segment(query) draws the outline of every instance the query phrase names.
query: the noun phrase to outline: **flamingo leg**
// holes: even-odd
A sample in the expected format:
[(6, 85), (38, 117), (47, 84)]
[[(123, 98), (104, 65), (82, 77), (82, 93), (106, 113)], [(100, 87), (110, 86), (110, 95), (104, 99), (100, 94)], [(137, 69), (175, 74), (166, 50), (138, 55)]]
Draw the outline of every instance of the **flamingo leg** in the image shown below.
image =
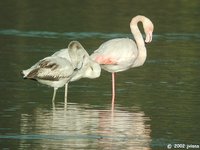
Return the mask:
[(67, 104), (67, 97), (68, 87), (68, 83), (66, 83), (65, 86), (65, 94), (64, 101), (65, 99), (64, 103), (65, 101), (65, 107)]
[(54, 88), (53, 96), (52, 101), (53, 104), (55, 101), (56, 93), (58, 88)]
[(112, 76), (112, 111), (114, 109), (114, 105), (115, 97), (115, 73), (113, 71)]

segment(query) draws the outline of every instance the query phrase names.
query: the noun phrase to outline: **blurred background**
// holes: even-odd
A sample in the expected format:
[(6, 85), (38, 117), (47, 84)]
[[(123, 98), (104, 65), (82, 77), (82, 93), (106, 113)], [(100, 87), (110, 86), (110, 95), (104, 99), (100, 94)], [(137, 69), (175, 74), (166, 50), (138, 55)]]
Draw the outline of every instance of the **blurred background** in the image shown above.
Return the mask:
[[(169, 0), (165, 1), (153, 0), (149, 1), (141, 0), (111, 0), (107, 1), (101, 0), (65, 0), (51, 1), (9, 0), (1, 1), (0, 8), (0, 148), (4, 150), (13, 149), (106, 149), (166, 149), (168, 144), (189, 144), (200, 145), (200, 91), (200, 68), (200, 54), (199, 50), (200, 44), (200, 21), (199, 0)], [(69, 98), (68, 109), (64, 110), (64, 88), (58, 90), (55, 107), (53, 107), (51, 101), (53, 89), (35, 82), (21, 79), (20, 71), (30, 67), (39, 60), (67, 46), (71, 40), (79, 40), (90, 54), (104, 42), (110, 39), (121, 37), (128, 37), (134, 39), (130, 31), (129, 25), (131, 18), (139, 14), (144, 15), (152, 20), (155, 28), (153, 42), (147, 45), (148, 56), (144, 66), (123, 72), (117, 73), (115, 110), (111, 112), (111, 74), (102, 70), (100, 78), (92, 80), (82, 79), (76, 82), (70, 83), (68, 92)], [(144, 30), (140, 24), (142, 34)]]

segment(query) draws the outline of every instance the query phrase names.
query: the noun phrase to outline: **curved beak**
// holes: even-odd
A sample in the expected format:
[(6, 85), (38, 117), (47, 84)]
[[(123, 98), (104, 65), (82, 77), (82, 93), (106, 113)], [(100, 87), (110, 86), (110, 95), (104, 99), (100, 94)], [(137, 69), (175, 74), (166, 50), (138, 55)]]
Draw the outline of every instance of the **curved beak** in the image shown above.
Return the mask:
[(150, 43), (152, 40), (152, 32), (150, 30), (147, 34), (146, 32), (146, 36), (145, 43)]

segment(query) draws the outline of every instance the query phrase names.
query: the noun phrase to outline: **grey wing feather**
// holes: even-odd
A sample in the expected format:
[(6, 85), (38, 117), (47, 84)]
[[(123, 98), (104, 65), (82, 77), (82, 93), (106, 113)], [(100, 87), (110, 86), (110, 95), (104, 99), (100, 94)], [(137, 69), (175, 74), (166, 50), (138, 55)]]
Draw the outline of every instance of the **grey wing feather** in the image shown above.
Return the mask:
[(70, 76), (73, 72), (73, 68), (70, 62), (67, 60), (63, 58), (59, 57), (48, 57), (44, 59), (43, 59), (33, 66), (33, 68), (28, 75), (27, 78), (36, 79), (50, 80), (54, 80), (56, 81), (60, 79), (61, 78), (66, 78)]

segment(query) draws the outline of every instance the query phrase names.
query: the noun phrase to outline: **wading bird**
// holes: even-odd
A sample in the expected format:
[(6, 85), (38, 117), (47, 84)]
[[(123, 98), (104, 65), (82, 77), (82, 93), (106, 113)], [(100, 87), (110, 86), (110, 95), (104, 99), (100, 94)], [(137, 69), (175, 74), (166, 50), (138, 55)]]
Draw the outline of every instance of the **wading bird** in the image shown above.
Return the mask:
[(23, 70), (21, 73), (24, 79), (30, 79), (38, 81), (40, 83), (50, 86), (54, 88), (54, 91), (52, 101), (54, 104), (57, 89), (64, 86), (65, 84), (65, 105), (67, 102), (67, 97), (68, 83), (74, 81), (78, 80), (82, 78), (96, 78), (100, 76), (101, 69), (99, 65), (99, 64), (92, 60), (86, 51), (81, 44), (77, 41), (72, 41), (68, 46), (68, 48), (64, 49), (62, 49), (51, 56), (45, 58), (41, 60), (34, 65), (30, 68), (26, 70)]
[[(147, 55), (145, 44), (146, 41), (146, 43), (150, 43), (152, 40), (152, 36), (154, 27), (152, 22), (151, 21), (151, 20), (144, 16), (139, 15), (137, 16), (132, 18), (131, 22), (130, 23), (130, 28), (135, 40), (135, 43), (132, 39), (126, 38), (118, 38), (110, 40), (100, 45), (100, 47), (96, 50), (94, 52), (91, 56), (92, 59), (101, 65), (101, 68), (107, 71), (112, 73), (112, 104), (114, 104), (115, 96), (115, 73), (127, 70), (131, 68), (137, 67), (143, 65), (146, 59)], [(138, 27), (138, 22), (142, 22), (144, 30), (146, 37), (145, 42), (144, 41), (141, 33)]]

